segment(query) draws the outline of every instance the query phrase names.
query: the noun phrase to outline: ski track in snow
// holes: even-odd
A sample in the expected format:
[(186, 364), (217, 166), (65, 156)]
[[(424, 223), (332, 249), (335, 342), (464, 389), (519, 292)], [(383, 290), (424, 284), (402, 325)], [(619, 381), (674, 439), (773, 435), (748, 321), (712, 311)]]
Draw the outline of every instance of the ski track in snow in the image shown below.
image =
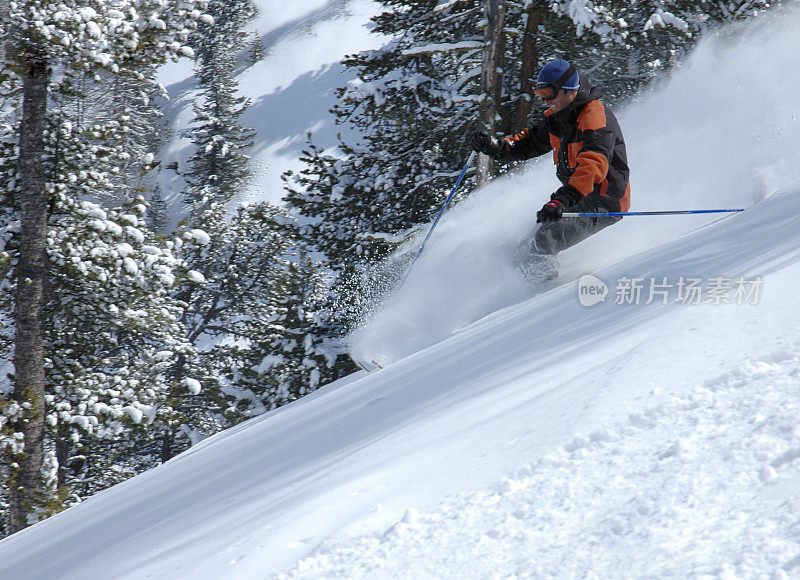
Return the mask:
[(661, 403), (630, 414), (626, 421), (577, 437), (562, 448), (500, 480), (488, 491), (448, 497), (436, 510), (422, 514), (410, 507), (403, 518), (382, 532), (325, 542), (309, 557), (275, 578), (633, 578), (800, 578), (800, 484), (800, 357), (784, 351), (767, 360), (758, 360)]

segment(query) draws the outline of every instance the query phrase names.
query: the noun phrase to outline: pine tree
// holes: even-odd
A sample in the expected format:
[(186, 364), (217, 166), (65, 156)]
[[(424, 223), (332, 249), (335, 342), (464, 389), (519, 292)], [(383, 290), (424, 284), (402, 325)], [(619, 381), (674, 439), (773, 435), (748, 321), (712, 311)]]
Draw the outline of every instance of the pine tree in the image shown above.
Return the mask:
[[(186, 0), (179, 5), (165, 5), (160, 2), (121, 0), (111, 9), (102, 2), (75, 2), (71, 0), (24, 1), (3, 3), (0, 7), (0, 27), (10, 40), (3, 53), (3, 68), (12, 71), (11, 82), (22, 91), (21, 115), (12, 114), (7, 117), (16, 128), (18, 150), (12, 158), (13, 174), (5, 184), (13, 196), (21, 226), (18, 237), (14, 274), (17, 278), (15, 304), (14, 392), (4, 403), (3, 447), (8, 460), (9, 518), (8, 531), (14, 532), (40, 518), (51, 499), (53, 452), (47, 448), (45, 436), (47, 369), (46, 330), (48, 326), (47, 304), (49, 229), (50, 208), (56, 197), (71, 189), (69, 184), (82, 180), (80, 172), (72, 175), (73, 182), (63, 182), (53, 174), (59, 160), (53, 141), (70, 128), (69, 123), (55, 122), (49, 96), (68, 92), (74, 80), (89, 71), (105, 70), (120, 75), (132, 73), (146, 63), (161, 62), (182, 52), (191, 54), (183, 45), (200, 14), (196, 8), (203, 3)], [(88, 169), (86, 179), (102, 183), (108, 179), (101, 169)], [(81, 162), (102, 161), (104, 150), (89, 150), (93, 157)]]
[(273, 325), (275, 334), (270, 345), (270, 353), (259, 365), (259, 376), (269, 379), (273, 387), (262, 396), (268, 408), (275, 408), (312, 392), (316, 389), (356, 370), (353, 364), (347, 356), (347, 348), (332, 326), (332, 307), (324, 273), (319, 264), (311, 259), (303, 250), (302, 244), (295, 244), (293, 253), (282, 275), (276, 278), (277, 287), (275, 293), (278, 316)]
[(182, 288), (174, 298), (185, 306), (182, 321), (186, 327), (188, 338), (202, 353), (197, 374), (210, 384), (214, 383), (214, 389), (207, 389), (203, 408), (189, 414), (193, 421), (202, 422), (216, 419), (228, 426), (242, 419), (247, 404), (238, 405), (242, 390), (251, 366), (253, 344), (262, 342), (262, 337), (269, 334), (269, 325), (275, 314), (271, 297), (273, 293), (272, 280), (275, 269), (281, 267), (281, 256), (285, 253), (286, 243), (273, 219), (278, 209), (261, 204), (240, 208), (229, 221), (223, 204), (212, 204), (210, 208), (183, 226), (179, 238), (185, 241), (180, 250), (180, 255), (198, 274), (202, 283)]
[(650, 81), (679, 64), (702, 36), (726, 23), (756, 16), (781, 3), (770, 0), (736, 0), (732, 2), (697, 2), (690, 0), (610, 0), (601, 6), (588, 0), (559, 0), (553, 4), (553, 10), (559, 17), (575, 26), (578, 37), (584, 40), (593, 36), (600, 40), (599, 44), (576, 43), (574, 47), (562, 49), (565, 57), (579, 64), (579, 69), (587, 72), (601, 85), (607, 98), (617, 102), (638, 92)]
[(340, 104), (334, 109), (339, 122), (348, 123), (365, 136), (361, 143), (341, 143), (339, 155), (326, 154), (311, 145), (303, 154), (309, 170), (297, 176), (288, 176), (296, 185), (285, 199), (303, 215), (316, 219), (305, 227), (304, 236), (318, 240), (319, 246), (331, 260), (350, 267), (386, 254), (392, 244), (386, 244), (387, 236), (401, 235), (415, 225), (426, 221), (437, 207), (466, 153), (463, 136), (475, 122), (482, 39), (478, 27), (482, 12), (474, 6), (451, 15), (434, 10), (438, 2), (431, 0), (426, 2), (383, 2), (397, 10), (375, 17), (375, 32), (399, 37), (380, 50), (355, 55), (345, 60), (345, 65), (359, 71), (359, 81), (339, 90)]
[(237, 83), (234, 76), (239, 52), (244, 46), (246, 35), (241, 29), (256, 12), (251, 0), (210, 0), (208, 11), (214, 21), (199, 28), (192, 41), (197, 55), (196, 77), (200, 86), (200, 97), (194, 106), (195, 118), (192, 129), (187, 132), (195, 147), (195, 152), (189, 160), (188, 186), (185, 193), (185, 203), (197, 213), (207, 209), (214, 203), (225, 203), (235, 196), (248, 173), (249, 158), (244, 151), (252, 146), (254, 132), (239, 124), (239, 118), (249, 105), (249, 99), (236, 95)]
[(149, 225), (154, 232), (161, 233), (166, 233), (167, 227), (167, 204), (162, 192), (160, 186), (156, 185), (152, 193), (150, 200), (150, 213)]
[(154, 154), (162, 142), (163, 115), (156, 103), (156, 99), (163, 96), (163, 88), (155, 81), (157, 68), (152, 62), (133, 67), (124, 76), (106, 71), (77, 72), (64, 82), (54, 100), (58, 110), (58, 116), (72, 125), (74, 131), (80, 131), (83, 142), (105, 150), (105, 156), (96, 156), (106, 166), (94, 168), (107, 173), (110, 187), (95, 191), (92, 198), (108, 206), (118, 205), (130, 202), (146, 190), (144, 177), (153, 167)]
[(253, 65), (263, 60), (266, 56), (266, 51), (258, 31), (255, 31), (250, 44), (249, 53), (250, 64)]
[(242, 183), (249, 173), (248, 166), (249, 158), (243, 151), (252, 146), (253, 132), (241, 126), (238, 119), (250, 104), (247, 98), (235, 95), (236, 83), (230, 72), (231, 60), (219, 58), (212, 63), (200, 63), (199, 77), (202, 86), (200, 102), (195, 104), (195, 121), (190, 133), (196, 151), (189, 160), (188, 186), (185, 195), (185, 202), (195, 211), (205, 210), (213, 203), (230, 201), (239, 191)]
[(166, 94), (163, 88), (157, 81), (157, 67), (150, 64), (140, 69), (135, 76), (115, 77), (111, 99), (113, 116), (121, 122), (125, 128), (120, 144), (124, 149), (124, 162), (112, 176), (113, 193), (111, 206), (130, 202), (147, 191), (146, 175), (155, 168), (155, 155), (165, 139), (164, 115), (157, 103)]
[[(180, 321), (183, 309), (168, 297), (179, 277), (186, 279), (188, 274), (170, 249), (153, 245), (143, 219), (145, 206), (140, 201), (121, 211), (103, 209), (97, 205), (64, 198), (56, 205), (51, 225), (60, 243), (52, 245), (49, 255), (52, 266), (52, 292), (48, 304), (47, 342), (49, 353), (48, 393), (53, 406), (48, 421), (62, 472), (59, 480), (81, 498), (114, 482), (103, 475), (111, 468), (119, 474), (129, 460), (128, 456), (149, 457), (148, 467), (157, 464), (161, 455), (144, 444), (170, 428), (176, 428), (177, 406), (183, 398), (191, 397), (195, 378), (185, 376), (177, 377), (170, 373), (173, 359), (195, 357)], [(81, 470), (73, 469), (74, 456), (81, 458)], [(108, 453), (89, 457), (98, 446)]]
[(343, 347), (314, 332), (327, 318), (324, 283), (314, 263), (307, 256), (297, 255), (290, 220), (280, 209), (265, 203), (243, 205), (228, 220), (223, 205), (215, 204), (184, 229), (179, 239), (195, 240), (182, 246), (181, 255), (202, 277), (204, 283), (185, 287), (175, 297), (185, 308), (183, 319), (190, 340), (202, 353), (200, 370), (192, 373), (210, 384), (217, 380), (217, 390), (207, 389), (208, 393), (225, 393), (214, 399), (195, 398), (190, 403), (203, 402), (202, 414), (220, 417), (229, 424), (287, 403), (342, 375)]
[[(44, 445), (46, 464), (57, 470), (47, 478), (52, 496), (57, 485), (79, 499), (120, 480), (116, 477), (132, 473), (131, 460), (137, 461), (137, 468), (156, 465), (160, 455), (148, 449), (144, 443), (180, 418), (175, 406), (191, 394), (192, 377), (175, 377), (170, 371), (172, 358), (194, 358), (194, 353), (187, 341), (180, 320), (182, 309), (168, 297), (178, 277), (189, 278), (170, 250), (150, 244), (143, 219), (145, 205), (138, 202), (122, 210), (106, 210), (91, 202), (78, 202), (63, 193), (55, 198), (49, 225), (48, 264), (50, 284), (47, 295), (45, 335), (46, 369)], [(3, 248), (4, 279), (13, 281), (13, 269), (18, 266), (18, 241), (12, 234)], [(4, 407), (0, 424), (15, 417), (19, 410), (12, 404)], [(0, 300), (3, 314), (9, 315), (14, 306), (8, 294)], [(57, 507), (53, 502), (42, 514)]]

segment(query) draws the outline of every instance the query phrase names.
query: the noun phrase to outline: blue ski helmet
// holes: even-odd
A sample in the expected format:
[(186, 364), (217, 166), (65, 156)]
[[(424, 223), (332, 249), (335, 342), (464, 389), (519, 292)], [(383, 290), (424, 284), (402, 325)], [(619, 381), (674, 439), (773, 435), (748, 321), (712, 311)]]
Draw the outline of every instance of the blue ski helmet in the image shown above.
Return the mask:
[[(566, 60), (558, 58), (549, 62), (542, 68), (537, 77), (537, 85), (545, 86), (550, 85), (562, 90), (575, 91), (579, 90), (579, 74)], [(561, 79), (571, 69), (575, 72), (566, 79)]]

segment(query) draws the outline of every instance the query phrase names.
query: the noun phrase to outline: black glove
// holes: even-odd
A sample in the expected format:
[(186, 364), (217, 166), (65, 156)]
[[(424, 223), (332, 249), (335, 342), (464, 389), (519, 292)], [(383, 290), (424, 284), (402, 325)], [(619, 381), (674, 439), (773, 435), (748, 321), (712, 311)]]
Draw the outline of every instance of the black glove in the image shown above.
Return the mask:
[(566, 206), (560, 199), (555, 198), (548, 202), (547, 202), (537, 214), (537, 223), (541, 223), (554, 222), (560, 219)]
[(471, 145), (472, 149), (480, 153), (483, 153), (491, 157), (496, 157), (499, 152), (499, 143), (497, 139), (488, 135), (486, 132), (473, 132), (471, 136)]

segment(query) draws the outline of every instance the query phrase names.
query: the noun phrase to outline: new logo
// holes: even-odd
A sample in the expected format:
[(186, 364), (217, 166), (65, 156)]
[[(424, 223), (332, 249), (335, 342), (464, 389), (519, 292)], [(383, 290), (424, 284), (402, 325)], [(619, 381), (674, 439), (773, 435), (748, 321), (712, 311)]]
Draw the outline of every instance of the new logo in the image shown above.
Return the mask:
[(608, 287), (605, 282), (592, 275), (585, 275), (580, 278), (578, 285), (578, 295), (581, 305), (586, 306), (592, 306), (600, 302), (604, 301), (608, 293)]

